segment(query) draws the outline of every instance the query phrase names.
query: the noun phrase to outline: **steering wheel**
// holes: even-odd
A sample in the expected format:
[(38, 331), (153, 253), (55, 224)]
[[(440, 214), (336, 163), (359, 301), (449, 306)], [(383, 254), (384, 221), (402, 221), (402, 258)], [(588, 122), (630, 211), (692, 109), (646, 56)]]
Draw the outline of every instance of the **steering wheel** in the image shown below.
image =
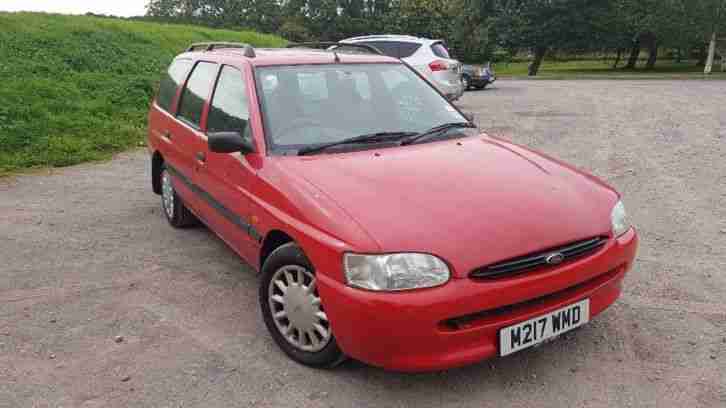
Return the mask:
[(287, 135), (293, 131), (298, 131), (302, 128), (320, 128), (325, 127), (323, 123), (319, 121), (309, 118), (303, 117), (299, 117), (294, 119), (288, 124), (284, 127), (274, 132), (275, 137), (282, 140), (285, 140)]

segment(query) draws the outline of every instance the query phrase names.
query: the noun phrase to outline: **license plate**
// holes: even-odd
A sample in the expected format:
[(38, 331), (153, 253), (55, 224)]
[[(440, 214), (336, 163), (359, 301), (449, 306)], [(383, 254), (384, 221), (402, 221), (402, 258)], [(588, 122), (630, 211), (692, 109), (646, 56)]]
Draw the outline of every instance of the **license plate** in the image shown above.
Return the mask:
[(500, 344), (500, 356), (505, 356), (538, 344), (585, 324), (589, 321), (589, 298), (567, 306), (544, 315), (501, 329), (499, 334)]

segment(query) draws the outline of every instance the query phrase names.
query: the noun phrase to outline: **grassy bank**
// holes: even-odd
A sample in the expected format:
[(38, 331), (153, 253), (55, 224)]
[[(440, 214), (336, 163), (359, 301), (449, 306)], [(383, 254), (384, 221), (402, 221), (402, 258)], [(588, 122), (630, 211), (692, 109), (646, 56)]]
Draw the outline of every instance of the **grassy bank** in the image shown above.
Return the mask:
[(256, 33), (208, 29), (194, 26), (171, 25), (80, 16), (69, 16), (32, 13), (0, 13), (0, 161), (0, 174), (27, 167), (69, 165), (85, 161), (105, 158), (113, 153), (138, 144), (144, 139), (146, 114), (159, 74), (176, 54), (195, 41), (217, 40), (247, 42), (257, 46), (281, 46), (285, 41), (278, 37)]
[[(703, 67), (697, 66), (695, 61), (686, 61), (679, 63), (668, 60), (659, 60), (653, 70), (642, 69), (641, 64), (637, 70), (623, 70), (624, 60), (620, 64), (620, 68), (612, 69), (612, 61), (601, 60), (582, 60), (564, 61), (544, 60), (536, 79), (575, 79), (582, 78), (625, 79), (704, 79)], [(510, 63), (500, 63), (495, 65), (496, 74), (503, 78), (523, 78), (527, 77), (529, 62), (514, 62)], [(710, 77), (718, 79), (726, 79), (726, 73), (721, 73), (719, 65), (714, 67), (714, 72)]]

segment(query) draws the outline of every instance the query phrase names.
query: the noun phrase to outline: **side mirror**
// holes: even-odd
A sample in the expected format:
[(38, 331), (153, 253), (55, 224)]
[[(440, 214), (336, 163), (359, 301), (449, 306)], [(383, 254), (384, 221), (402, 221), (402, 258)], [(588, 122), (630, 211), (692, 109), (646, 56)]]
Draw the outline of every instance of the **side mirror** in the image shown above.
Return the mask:
[(217, 132), (208, 134), (208, 143), (210, 151), (217, 153), (229, 153), (240, 152), (244, 155), (245, 154), (254, 152), (254, 147), (251, 141), (248, 137), (244, 137), (240, 132), (230, 131), (226, 131), (224, 132)]

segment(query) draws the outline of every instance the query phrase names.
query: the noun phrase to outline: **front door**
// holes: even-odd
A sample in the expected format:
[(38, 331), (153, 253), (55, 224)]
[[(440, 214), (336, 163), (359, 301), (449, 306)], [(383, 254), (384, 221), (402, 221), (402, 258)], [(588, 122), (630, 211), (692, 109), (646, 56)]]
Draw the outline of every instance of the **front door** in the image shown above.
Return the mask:
[[(197, 174), (199, 186), (208, 194), (208, 222), (221, 237), (252, 265), (256, 264), (260, 237), (252, 225), (250, 210), (252, 205), (249, 193), (255, 177), (255, 171), (241, 153), (213, 153), (205, 146), (204, 154), (207, 159)], [(206, 133), (211, 138), (215, 132), (236, 132), (247, 138), (252, 138), (251, 131), (248, 125), (249, 115), (249, 101), (247, 83), (243, 72), (236, 68), (228, 65), (223, 65), (220, 71), (216, 86), (210, 101), (206, 122)]]

